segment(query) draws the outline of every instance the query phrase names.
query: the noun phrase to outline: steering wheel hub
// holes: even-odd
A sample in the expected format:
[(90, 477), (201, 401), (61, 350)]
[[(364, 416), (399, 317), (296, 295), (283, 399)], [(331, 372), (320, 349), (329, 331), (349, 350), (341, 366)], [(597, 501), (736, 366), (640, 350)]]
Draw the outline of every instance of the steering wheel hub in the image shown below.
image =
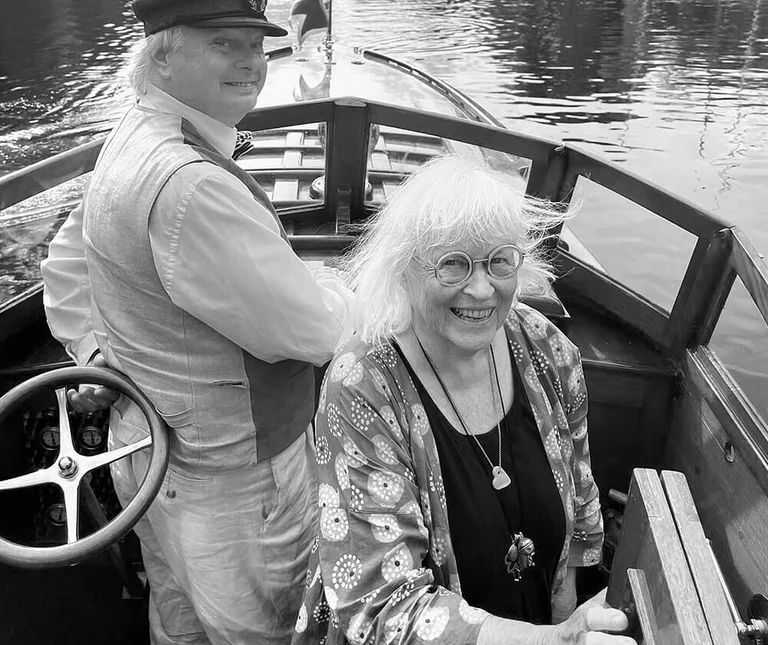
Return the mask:
[(70, 479), (77, 474), (79, 468), (77, 462), (70, 457), (64, 455), (58, 462), (59, 475), (63, 478)]

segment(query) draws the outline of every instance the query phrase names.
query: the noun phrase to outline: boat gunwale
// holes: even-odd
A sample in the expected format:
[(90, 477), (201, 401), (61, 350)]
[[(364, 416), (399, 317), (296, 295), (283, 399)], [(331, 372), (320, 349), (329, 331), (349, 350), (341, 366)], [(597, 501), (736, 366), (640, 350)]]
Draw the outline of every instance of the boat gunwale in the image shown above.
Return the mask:
[[(734, 265), (731, 244), (718, 244), (718, 236), (732, 235), (730, 224), (670, 191), (613, 162), (600, 158), (581, 148), (504, 128), (424, 111), (350, 97), (342, 97), (255, 109), (243, 119), (240, 126), (255, 131), (271, 130), (306, 123), (329, 122), (325, 174), (337, 185), (330, 185), (322, 204), (315, 202), (309, 206), (314, 214), (337, 224), (336, 231), (342, 230), (335, 214), (340, 209), (334, 199), (341, 182), (350, 189), (352, 213), (367, 215), (370, 211), (364, 201), (365, 160), (354, 158), (349, 145), (340, 145), (337, 139), (358, 140), (372, 124), (414, 131), (531, 159), (528, 192), (544, 198), (569, 200), (579, 176), (584, 176), (696, 236), (698, 240), (670, 314), (632, 290), (593, 268), (576, 264), (565, 253), (567, 268), (588, 277), (582, 286), (592, 284), (589, 297), (620, 320), (630, 323), (673, 358), (680, 358), (685, 348), (696, 342), (706, 342), (709, 337), (698, 332), (704, 319), (711, 328), (716, 321), (725, 298), (717, 300), (718, 310), (703, 295), (712, 291), (718, 269), (726, 261), (733, 270), (751, 265), (757, 269), (745, 285), (768, 323), (768, 269), (756, 253), (738, 256), (740, 260)], [(71, 173), (52, 172), (61, 164), (88, 172), (103, 139), (84, 145), (0, 178), (0, 204), (10, 190), (17, 199), (43, 185), (49, 186), (71, 178)], [(289, 219), (301, 221), (302, 206), (291, 204)]]
[[(712, 349), (705, 345), (687, 351), (683, 369), (689, 380), (687, 387), (696, 389), (705, 399), (735, 450), (735, 457), (741, 455), (753, 476), (768, 497), (768, 423), (759, 413), (725, 366)], [(727, 460), (725, 447), (705, 422), (702, 427), (705, 427), (724, 453), (723, 458)]]

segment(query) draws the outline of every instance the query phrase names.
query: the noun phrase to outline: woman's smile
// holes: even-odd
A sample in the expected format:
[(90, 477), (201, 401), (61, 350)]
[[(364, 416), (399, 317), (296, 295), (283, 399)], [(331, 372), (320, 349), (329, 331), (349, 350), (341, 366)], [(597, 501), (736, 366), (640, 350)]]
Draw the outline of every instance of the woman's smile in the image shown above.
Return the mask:
[(451, 307), (450, 310), (460, 320), (472, 323), (484, 322), (490, 319), (496, 307), (479, 309), (477, 308), (461, 308)]

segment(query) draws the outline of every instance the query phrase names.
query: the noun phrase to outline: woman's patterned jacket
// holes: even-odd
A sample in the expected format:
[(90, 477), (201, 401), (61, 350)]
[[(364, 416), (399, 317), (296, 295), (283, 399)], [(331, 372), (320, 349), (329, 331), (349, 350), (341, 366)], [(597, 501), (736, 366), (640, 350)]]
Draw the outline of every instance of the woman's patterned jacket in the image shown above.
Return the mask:
[[(444, 489), (435, 441), (423, 406), (402, 360), (391, 345), (373, 347), (354, 337), (331, 363), (322, 387), (316, 421), (316, 453), (319, 470), (320, 533), (312, 551), (304, 598), (297, 621), (294, 643), (418, 643), (432, 640), (447, 644), (474, 644), (486, 612), (463, 601), (450, 535)], [(506, 326), (510, 349), (523, 380), (562, 501), (566, 520), (566, 538), (556, 571), (555, 591), (564, 579), (566, 566), (588, 566), (600, 562), (603, 534), (598, 491), (591, 472), (587, 433), (587, 397), (579, 351), (545, 316), (520, 303), (510, 311)]]

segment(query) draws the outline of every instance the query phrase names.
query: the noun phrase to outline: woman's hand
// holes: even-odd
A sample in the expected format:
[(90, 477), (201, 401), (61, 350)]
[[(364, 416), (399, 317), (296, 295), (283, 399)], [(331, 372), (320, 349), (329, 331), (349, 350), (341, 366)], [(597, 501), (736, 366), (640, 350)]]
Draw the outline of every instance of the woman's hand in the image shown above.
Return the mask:
[(543, 626), (490, 616), (483, 622), (477, 641), (479, 645), (636, 645), (636, 641), (629, 637), (618, 634), (628, 628), (628, 618), (622, 611), (609, 607), (605, 601), (605, 589), (579, 607), (561, 624), (550, 626)]
[(609, 607), (605, 601), (606, 589), (602, 591), (576, 609), (566, 621), (554, 627), (551, 635), (543, 641), (545, 645), (637, 645), (632, 638), (616, 634), (627, 629), (628, 625), (628, 618), (622, 611)]

